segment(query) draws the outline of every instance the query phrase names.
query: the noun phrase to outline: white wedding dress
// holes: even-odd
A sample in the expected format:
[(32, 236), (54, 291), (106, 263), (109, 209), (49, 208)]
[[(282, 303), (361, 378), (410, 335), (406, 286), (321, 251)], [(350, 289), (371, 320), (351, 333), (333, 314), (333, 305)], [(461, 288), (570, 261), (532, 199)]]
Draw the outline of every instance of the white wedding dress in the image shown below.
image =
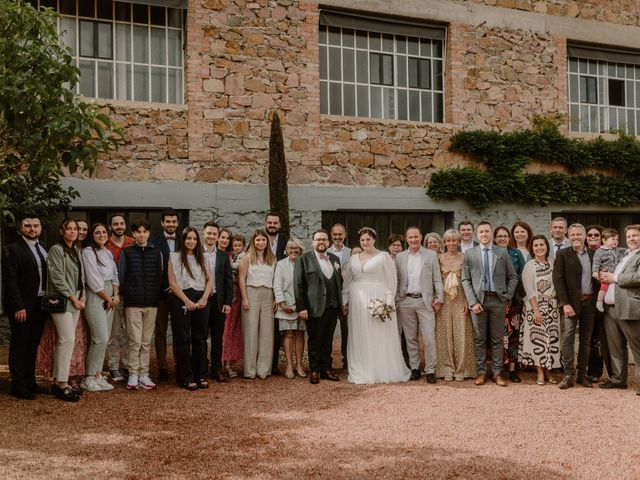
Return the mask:
[(400, 338), (395, 311), (391, 314), (391, 319), (384, 322), (371, 317), (368, 307), (371, 300), (378, 299), (394, 302), (397, 285), (397, 276), (394, 262), (388, 253), (382, 251), (366, 262), (364, 266), (360, 263), (360, 255), (353, 255), (348, 262), (344, 278), (343, 293), (343, 303), (349, 303), (347, 351), (349, 382), (359, 384), (403, 382), (409, 379), (410, 371), (406, 366), (402, 356)]

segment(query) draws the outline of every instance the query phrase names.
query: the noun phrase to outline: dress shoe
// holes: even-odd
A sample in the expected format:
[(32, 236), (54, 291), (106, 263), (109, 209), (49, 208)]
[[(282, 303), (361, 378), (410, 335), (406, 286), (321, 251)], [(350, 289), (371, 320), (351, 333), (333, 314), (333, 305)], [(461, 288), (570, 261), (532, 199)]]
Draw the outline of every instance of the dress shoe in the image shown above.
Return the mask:
[(507, 386), (507, 382), (502, 373), (499, 375), (494, 375), (493, 380), (498, 386), (505, 387)]
[(583, 386), (584, 387), (588, 388), (592, 388), (594, 386), (593, 385), (587, 376), (579, 376), (576, 383)]
[(328, 370), (320, 375), (320, 378), (323, 379), (331, 381), (339, 381), (339, 377), (334, 374), (330, 371)]
[(419, 380), (421, 376), (420, 370), (418, 369), (414, 369), (412, 370), (411, 371), (410, 380)]
[(12, 396), (16, 398), (28, 400), (34, 400), (36, 399), (36, 395), (31, 391), (27, 388), (16, 388), (11, 390), (11, 396)]
[(434, 373), (428, 373), (426, 376), (426, 382), (430, 384), (434, 384), (438, 381), (437, 380)]
[(221, 369), (220, 371), (214, 372), (212, 374), (212, 378), (218, 382), (225, 383), (227, 380)]
[(486, 378), (484, 374), (480, 375), (478, 375), (474, 382), (475, 385), (477, 386), (481, 386), (485, 384), (486, 382)]
[(320, 376), (319, 372), (311, 372), (310, 375), (310, 380), (309, 380), (311, 384), (319, 384), (320, 382)]
[(517, 372), (513, 371), (511, 372), (509, 372), (509, 380), (514, 383), (521, 383), (521, 379), (518, 374)]
[(626, 384), (610, 382), (612, 381), (608, 380), (603, 383), (599, 385), (599, 388), (608, 389), (626, 389), (628, 388)]
[(276, 367), (272, 367), (271, 375), (274, 376), (281, 376), (282, 374), (282, 373), (278, 366), (274, 366)]
[(572, 387), (575, 385), (575, 381), (573, 377), (571, 376), (565, 376), (562, 381), (559, 385), (559, 388), (564, 390)]
[(599, 380), (599, 377), (595, 376), (590, 376), (588, 377), (591, 382), (597, 384)]
[(169, 380), (169, 376), (168, 369), (164, 368), (160, 368), (159, 371), (158, 377), (158, 381), (167, 381)]
[(636, 395), (639, 395), (640, 397), (640, 387), (638, 387), (636, 391)]

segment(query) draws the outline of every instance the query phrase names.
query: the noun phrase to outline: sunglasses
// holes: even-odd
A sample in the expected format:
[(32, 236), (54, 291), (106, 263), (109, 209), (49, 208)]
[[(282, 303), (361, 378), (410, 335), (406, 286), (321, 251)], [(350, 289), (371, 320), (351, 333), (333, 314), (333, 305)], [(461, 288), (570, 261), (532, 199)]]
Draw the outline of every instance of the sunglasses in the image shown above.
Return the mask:
[(599, 237), (601, 236), (600, 233), (588, 233), (587, 236), (590, 237)]

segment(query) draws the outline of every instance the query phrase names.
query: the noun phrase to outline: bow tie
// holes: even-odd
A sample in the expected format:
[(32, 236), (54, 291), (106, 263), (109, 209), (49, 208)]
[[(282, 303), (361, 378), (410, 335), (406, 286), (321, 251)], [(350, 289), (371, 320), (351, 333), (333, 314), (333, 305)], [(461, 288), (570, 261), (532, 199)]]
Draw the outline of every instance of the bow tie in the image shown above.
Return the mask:
[(329, 258), (327, 254), (319, 254), (320, 259), (324, 260), (328, 260)]
[(165, 236), (167, 240), (176, 240), (176, 236), (174, 235), (167, 235)]

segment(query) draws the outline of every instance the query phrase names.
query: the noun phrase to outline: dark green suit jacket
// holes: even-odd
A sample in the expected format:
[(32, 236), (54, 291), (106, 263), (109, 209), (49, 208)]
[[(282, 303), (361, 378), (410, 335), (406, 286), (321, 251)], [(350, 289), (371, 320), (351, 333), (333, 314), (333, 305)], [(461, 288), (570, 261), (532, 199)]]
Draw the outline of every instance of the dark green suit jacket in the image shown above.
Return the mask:
[[(326, 287), (323, 279), (324, 275), (315, 254), (315, 250), (311, 250), (301, 255), (296, 261), (294, 268), (294, 288), (297, 311), (307, 310), (310, 317), (320, 317), (324, 313), (326, 302)], [(328, 252), (329, 259), (334, 269), (335, 273), (332, 280), (337, 282), (337, 288), (338, 296), (340, 297), (342, 289), (342, 275), (340, 269), (340, 261), (338, 257)], [(338, 298), (338, 306), (342, 303), (340, 298)]]

